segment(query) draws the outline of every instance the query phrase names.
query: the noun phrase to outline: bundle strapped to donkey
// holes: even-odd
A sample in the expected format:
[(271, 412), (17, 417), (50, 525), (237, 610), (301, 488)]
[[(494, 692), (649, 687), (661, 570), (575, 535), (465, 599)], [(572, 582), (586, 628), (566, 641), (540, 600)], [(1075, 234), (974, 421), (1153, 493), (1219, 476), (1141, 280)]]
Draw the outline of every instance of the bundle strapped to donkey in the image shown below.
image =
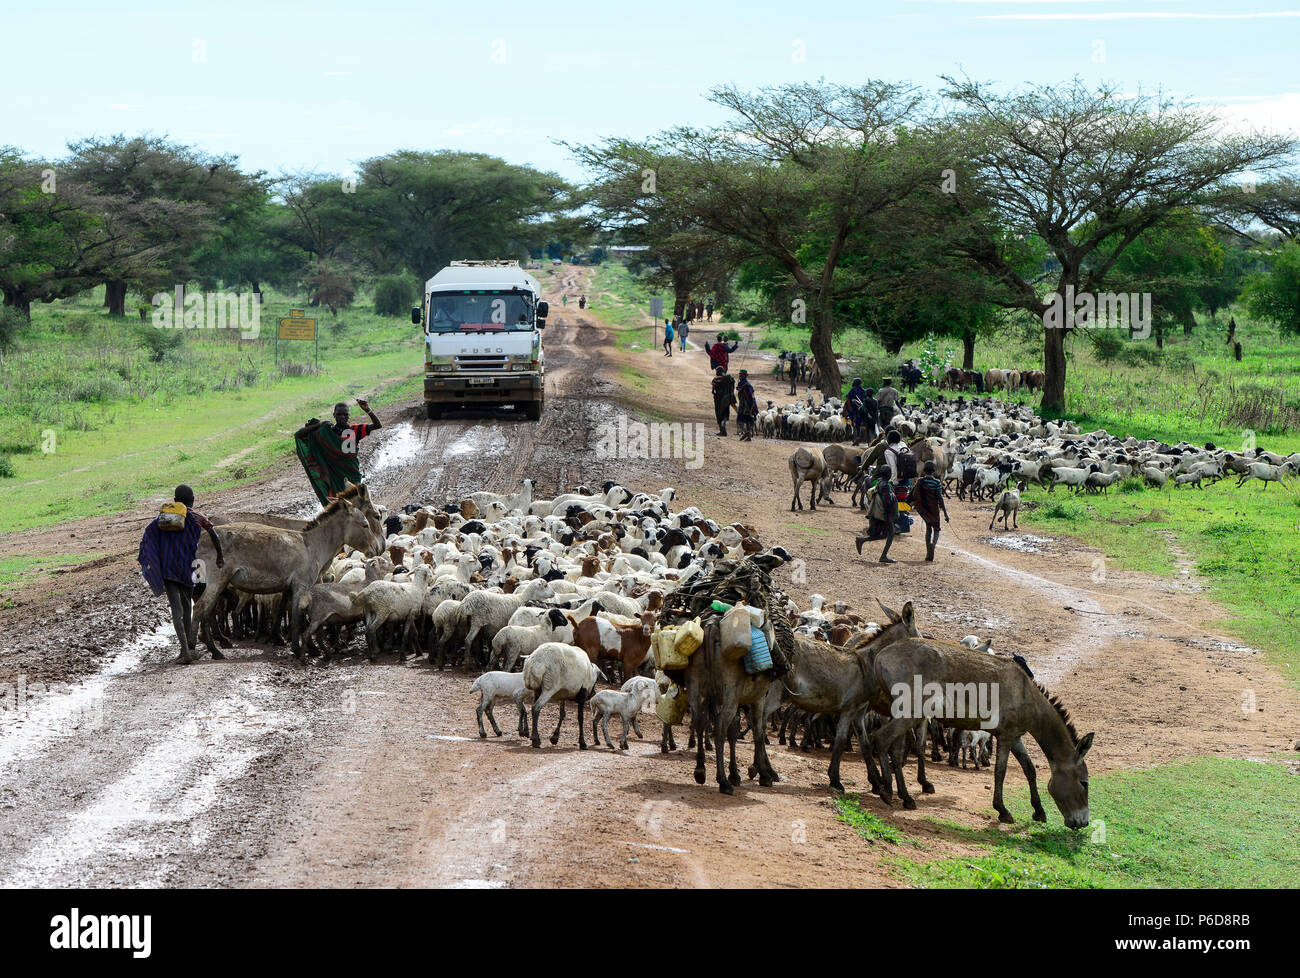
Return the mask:
[(771, 673), (774, 677), (783, 675), (790, 670), (794, 649), (794, 632), (789, 620), (783, 593), (772, 582), (770, 572), (747, 556), (737, 561), (719, 561), (710, 575), (697, 577), (679, 587), (667, 597), (659, 619), (659, 627), (671, 627), (699, 618), (706, 633), (715, 633), (722, 617), (712, 606), (715, 600), (731, 605), (742, 604), (762, 611), (775, 639), (770, 648), (772, 660)]

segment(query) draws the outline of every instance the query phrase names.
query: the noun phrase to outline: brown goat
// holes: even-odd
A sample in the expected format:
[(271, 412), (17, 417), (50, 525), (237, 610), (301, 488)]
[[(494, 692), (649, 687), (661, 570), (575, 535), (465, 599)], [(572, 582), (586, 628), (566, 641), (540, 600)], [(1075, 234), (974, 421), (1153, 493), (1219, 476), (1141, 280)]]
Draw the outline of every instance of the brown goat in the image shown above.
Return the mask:
[(642, 614), (640, 624), (621, 625), (593, 615), (577, 621), (566, 615), (574, 631), (573, 644), (583, 649), (594, 664), (599, 665), (601, 659), (618, 661), (622, 663), (624, 680), (636, 674), (636, 670), (648, 657), (651, 638), (658, 613), (647, 611)]

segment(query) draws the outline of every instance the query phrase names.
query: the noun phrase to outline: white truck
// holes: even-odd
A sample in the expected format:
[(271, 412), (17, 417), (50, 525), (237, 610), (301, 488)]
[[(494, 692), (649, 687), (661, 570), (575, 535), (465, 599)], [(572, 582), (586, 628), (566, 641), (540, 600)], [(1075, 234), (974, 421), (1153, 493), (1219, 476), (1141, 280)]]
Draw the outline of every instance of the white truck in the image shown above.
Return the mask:
[(412, 322), (423, 327), (425, 338), (425, 373), (424, 396), (428, 418), (437, 419), (445, 407), (457, 405), (510, 405), (531, 420), (539, 420), (544, 401), (544, 362), (541, 339), (548, 312), (548, 303), (540, 299), (540, 285), (513, 260), (472, 261), (454, 261), (426, 282), (423, 306), (412, 309)]

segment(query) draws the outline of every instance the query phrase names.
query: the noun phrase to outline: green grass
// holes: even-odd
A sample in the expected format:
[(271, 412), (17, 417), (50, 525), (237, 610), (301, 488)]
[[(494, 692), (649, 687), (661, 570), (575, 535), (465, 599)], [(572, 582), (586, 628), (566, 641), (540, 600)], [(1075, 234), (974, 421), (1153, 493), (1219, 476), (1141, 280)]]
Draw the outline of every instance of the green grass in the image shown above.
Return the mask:
[[(616, 327), (613, 339), (621, 349), (650, 349), (656, 345), (654, 322), (649, 313), (651, 293), (632, 275), (624, 264), (611, 261), (592, 267), (591, 289), (587, 294), (589, 308), (604, 321)], [(671, 295), (664, 295), (666, 305), (671, 316)]]
[(951, 823), (940, 823), (959, 841), (976, 844), (987, 852), (973, 857), (953, 857), (925, 863), (899, 858), (892, 863), (906, 879), (925, 887), (1022, 888), (1061, 887), (1099, 888), (1190, 887), (1259, 888), (1300, 886), (1300, 852), (1293, 844), (1300, 825), (1296, 775), (1281, 764), (1207, 758), (1139, 770), (1121, 771), (1093, 777), (1090, 782), (1091, 825), (1078, 833), (1063, 827), (1050, 799), (1044, 798), (1050, 821), (1045, 825), (1031, 822), (1027, 791), (1008, 793), (1008, 805), (1019, 822), (1010, 832), (992, 826), (975, 830)]
[[(1251, 646), (1264, 650), (1268, 661), (1294, 686), (1300, 690), (1300, 565), (1300, 493), (1250, 482), (1238, 489), (1227, 479), (1202, 489), (1156, 490), (1067, 498), (1063, 489), (1051, 495), (1034, 489), (1026, 497), (1043, 504), (1031, 511), (1022, 510), (1020, 522), (1037, 533), (1072, 535), (1101, 550), (1118, 567), (1169, 576), (1177, 570), (1179, 551), (1209, 586), (1210, 599), (1230, 612), (1228, 617), (1214, 624)], [(1300, 439), (1277, 439), (1278, 451), (1291, 451)], [(1097, 590), (1117, 592), (1117, 588), (1102, 581), (1094, 585)]]
[(0, 597), (8, 589), (13, 589), (33, 576), (48, 572), (55, 568), (67, 566), (93, 559), (93, 555), (85, 554), (57, 554), (44, 556), (21, 556), (0, 558)]
[[(276, 369), (274, 321), (302, 302), (269, 295), (262, 311), (262, 338), (240, 342), (234, 330), (187, 331), (177, 352), (154, 363), (140, 342), (138, 320), (113, 320), (98, 305), (99, 292), (77, 298), (34, 308), (32, 324), (0, 372), (0, 453), (8, 454), (16, 477), (0, 482), (0, 532), (129, 509), (141, 499), (189, 481), (200, 493), (247, 479), (292, 452), (291, 432), (310, 416), (324, 416), (335, 401), (367, 393), (382, 412), (384, 400), (418, 392), (422, 372), (419, 330), (406, 320), (376, 316), (366, 304), (341, 311), (337, 318), (316, 311), (321, 339), (320, 372)], [(311, 359), (312, 344), (297, 341), (281, 350), (299, 364)]]
[(870, 812), (861, 807), (860, 798), (857, 794), (848, 794), (833, 798), (838, 818), (853, 828), (859, 836), (869, 842), (883, 841), (895, 845), (916, 845), (915, 841), (906, 836), (897, 829), (889, 825)]

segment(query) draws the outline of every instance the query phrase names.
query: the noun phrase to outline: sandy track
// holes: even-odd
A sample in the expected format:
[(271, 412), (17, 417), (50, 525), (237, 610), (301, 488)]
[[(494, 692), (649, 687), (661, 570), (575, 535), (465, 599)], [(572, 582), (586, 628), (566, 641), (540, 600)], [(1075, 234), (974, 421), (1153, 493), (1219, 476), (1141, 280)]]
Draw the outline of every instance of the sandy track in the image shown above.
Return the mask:
[[(593, 886), (897, 885), (881, 854), (837, 821), (825, 786), (826, 754), (773, 747), (774, 763), (785, 779), (771, 790), (746, 782), (731, 799), (692, 782), (693, 756), (658, 753), (659, 723), (649, 715), (627, 755), (608, 749), (578, 752), (572, 715), (557, 746), (534, 750), (514, 734), (508, 711), (498, 711), (506, 736), (477, 740), (468, 676), (415, 663), (346, 659), (326, 669), (301, 670), (282, 649), (239, 648), (228, 661), (176, 668), (161, 607), (139, 580), (132, 557), (147, 505), (137, 514), (13, 535), (4, 552), (57, 552), (69, 533), (107, 553), (102, 562), (57, 576), (58, 595), (33, 587), (1, 619), (0, 680), (74, 682), (78, 691), (39, 699), (27, 714), (0, 716), (0, 879), (7, 885)], [(538, 425), (487, 413), (428, 423), (416, 402), (381, 407), (386, 426), (362, 454), (375, 495), (390, 505), (449, 497), (476, 488), (512, 489), (525, 475), (539, 479), (538, 493), (608, 476), (645, 489), (676, 485), (680, 503), (757, 525), (764, 539), (785, 544), (803, 563), (782, 571), (796, 596), (819, 590), (862, 609), (914, 599), (925, 631), (954, 638), (973, 630), (1023, 654), (1073, 709), (1081, 729), (1097, 729), (1094, 769), (1141, 765), (1204, 753), (1253, 758), (1288, 748), (1300, 727), (1296, 698), (1250, 651), (1213, 633), (1214, 611), (1194, 586), (1112, 571), (1097, 582), (1094, 552), (1069, 542), (987, 532), (988, 506), (957, 504), (936, 565), (920, 562), (921, 542), (904, 538), (894, 549), (901, 563), (887, 569), (853, 552), (851, 537), (862, 521), (843, 505), (790, 515), (785, 461), (793, 444), (705, 437), (705, 466), (687, 470), (681, 460), (595, 459), (593, 428), (633, 405), (711, 428), (705, 355), (617, 350), (595, 314), (557, 311), (547, 335), (548, 400)], [(991, 774), (943, 767), (931, 771), (939, 791), (908, 813), (865, 802), (925, 840), (935, 856), (963, 848), (929, 817), (988, 825)], [(313, 506), (296, 461), (261, 481), (202, 502), (209, 513), (298, 512)], [(615, 368), (633, 362), (653, 381), (646, 395), (617, 386)], [(785, 396), (747, 349), (736, 360), (754, 370), (761, 398)], [(1252, 689), (1265, 712), (1242, 714), (1243, 689)], [(865, 781), (860, 760), (845, 759), (845, 782)], [(564, 283), (571, 293), (586, 284), (578, 269)], [(752, 749), (741, 744), (742, 770)]]

